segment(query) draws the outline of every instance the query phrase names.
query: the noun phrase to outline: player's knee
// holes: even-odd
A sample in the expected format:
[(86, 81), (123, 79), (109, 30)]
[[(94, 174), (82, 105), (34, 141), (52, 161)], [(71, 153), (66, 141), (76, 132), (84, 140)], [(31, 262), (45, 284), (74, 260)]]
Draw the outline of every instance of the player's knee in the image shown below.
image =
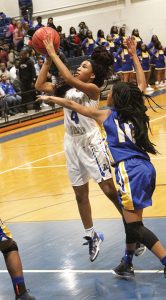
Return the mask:
[(158, 243), (158, 239), (153, 232), (152, 232), (147, 228), (143, 225), (142, 221), (138, 221), (138, 222), (127, 223), (126, 226), (126, 232), (130, 238), (132, 238), (132, 236), (135, 241), (138, 241), (143, 244), (150, 250), (151, 250), (154, 245), (155, 245), (157, 241)]
[(18, 247), (16, 242), (12, 239), (7, 239), (9, 240), (1, 241), (0, 244), (0, 250), (4, 255), (12, 251), (18, 251)]

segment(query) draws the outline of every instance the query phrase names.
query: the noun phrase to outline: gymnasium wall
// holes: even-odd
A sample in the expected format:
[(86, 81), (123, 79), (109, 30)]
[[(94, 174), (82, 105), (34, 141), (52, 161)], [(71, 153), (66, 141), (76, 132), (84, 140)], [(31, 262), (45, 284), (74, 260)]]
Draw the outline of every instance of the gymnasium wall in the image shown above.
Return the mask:
[[(85, 21), (90, 29), (94, 32), (94, 38), (98, 29), (104, 29), (105, 34), (109, 33), (110, 27), (113, 25), (123, 26), (121, 25), (126, 24), (127, 33), (130, 34), (134, 27), (139, 28), (140, 34), (143, 38), (145, 42), (148, 42), (152, 34), (157, 34), (160, 38), (161, 42), (166, 46), (166, 4), (166, 0), (95, 0), (45, 0), (40, 1), (38, 0), (33, 0), (34, 14), (34, 18), (39, 15), (43, 16), (43, 24), (46, 25), (48, 16), (53, 16), (55, 25), (60, 25), (63, 27), (63, 31), (68, 35), (70, 26), (74, 26), (77, 30), (80, 21)], [(4, 12), (9, 16), (19, 16), (18, 0), (0, 0), (0, 11)]]

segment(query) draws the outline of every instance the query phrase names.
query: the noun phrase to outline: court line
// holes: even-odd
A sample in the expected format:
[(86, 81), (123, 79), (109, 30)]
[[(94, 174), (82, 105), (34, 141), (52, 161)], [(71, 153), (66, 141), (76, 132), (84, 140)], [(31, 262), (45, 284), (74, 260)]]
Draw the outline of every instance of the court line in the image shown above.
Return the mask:
[[(52, 154), (48, 156), (32, 161), (21, 165), (7, 170), (0, 172), (0, 176), (2, 174), (4, 174), (8, 172), (16, 170), (27, 165), (43, 160), (47, 158), (52, 157), (59, 154), (64, 153), (64, 151), (60, 151), (62, 152), (58, 152), (54, 154)], [(166, 115), (162, 116), (152, 120), (149, 121), (152, 122), (153, 122), (166, 117)]]
[(50, 168), (62, 167), (66, 167), (66, 163), (65, 165), (55, 165), (47, 166), (43, 166), (29, 167), (31, 166), (24, 167), (20, 167), (17, 169), (24, 170), (29, 169), (29, 168), (33, 169), (37, 169)]
[(162, 116), (154, 119), (150, 120), (150, 122), (153, 122), (161, 119), (166, 117), (166, 114)]
[(166, 159), (166, 156), (162, 157), (151, 157), (151, 160), (157, 160)]
[[(64, 269), (62, 270), (58, 269), (56, 270), (23, 270), (24, 273), (53, 273), (76, 274), (94, 274), (92, 273), (99, 274), (115, 274), (113, 270), (112, 269), (108, 270), (80, 270)], [(134, 270), (134, 273), (147, 274), (163, 273), (163, 270)], [(0, 273), (8, 273), (8, 271), (6, 270), (0, 270)]]
[(27, 165), (32, 164), (36, 162), (44, 160), (44, 159), (58, 155), (65, 152), (63, 151), (65, 150), (58, 152), (44, 157), (36, 160), (32, 161), (29, 162), (18, 166), (10, 169), (8, 169), (4, 171), (0, 172), (0, 175), (14, 170), (18, 169)]

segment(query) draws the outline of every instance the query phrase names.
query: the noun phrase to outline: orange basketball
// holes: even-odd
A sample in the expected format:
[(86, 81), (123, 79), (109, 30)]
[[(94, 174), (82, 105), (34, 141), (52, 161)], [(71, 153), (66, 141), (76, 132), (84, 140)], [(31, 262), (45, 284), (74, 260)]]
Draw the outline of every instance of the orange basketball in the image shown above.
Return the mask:
[(50, 27), (41, 27), (35, 32), (32, 38), (32, 45), (33, 47), (38, 53), (43, 54), (47, 54), (47, 51), (44, 45), (43, 41), (48, 35), (51, 36), (55, 50), (57, 50), (58, 49), (60, 44), (60, 40), (58, 32), (54, 29)]

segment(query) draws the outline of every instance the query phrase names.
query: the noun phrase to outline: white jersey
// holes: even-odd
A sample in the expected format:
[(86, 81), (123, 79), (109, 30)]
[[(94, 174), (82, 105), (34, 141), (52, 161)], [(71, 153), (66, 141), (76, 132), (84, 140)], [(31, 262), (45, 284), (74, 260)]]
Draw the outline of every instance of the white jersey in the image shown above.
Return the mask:
[[(98, 128), (95, 120), (92, 119), (84, 116), (69, 109), (65, 108), (64, 109), (64, 125), (67, 133), (72, 136), (80, 136), (90, 132), (94, 131), (94, 129), (98, 130)], [(72, 88), (66, 92), (65, 97), (66, 98), (74, 101), (84, 106), (91, 107), (98, 107), (99, 101), (100, 100), (93, 100), (89, 98), (86, 94), (80, 91), (76, 90), (76, 88)]]

